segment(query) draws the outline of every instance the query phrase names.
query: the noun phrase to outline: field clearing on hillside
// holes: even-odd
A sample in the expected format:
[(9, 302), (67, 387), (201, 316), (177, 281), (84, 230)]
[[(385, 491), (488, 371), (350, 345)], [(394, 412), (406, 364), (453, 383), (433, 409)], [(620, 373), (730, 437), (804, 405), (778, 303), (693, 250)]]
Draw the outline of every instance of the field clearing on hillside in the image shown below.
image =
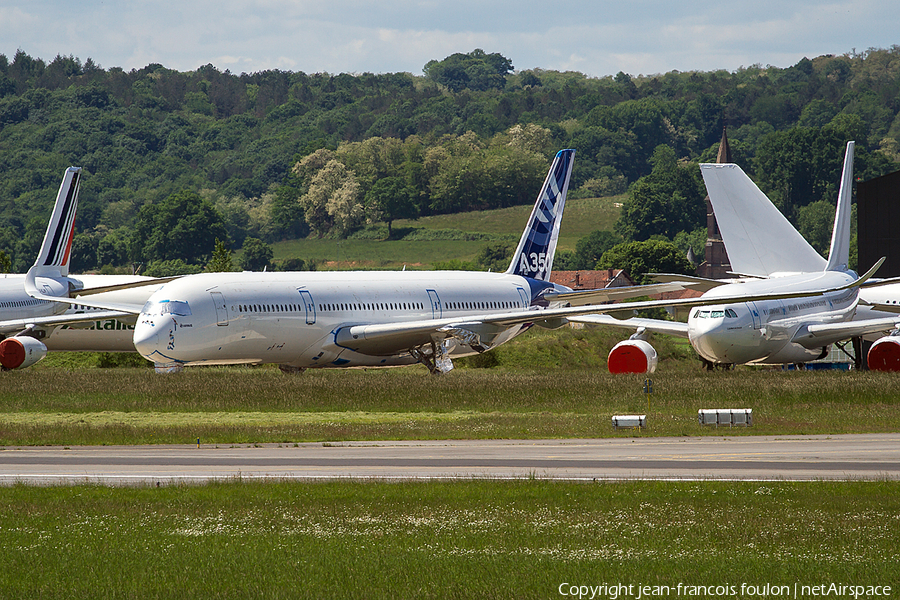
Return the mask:
[[(277, 262), (288, 258), (300, 258), (317, 261), (323, 269), (392, 269), (401, 268), (430, 269), (435, 262), (453, 260), (471, 261), (488, 242), (453, 239), (421, 240), (346, 239), (346, 240), (311, 238), (284, 241), (273, 244), (274, 258)], [(518, 206), (503, 209), (423, 217), (417, 220), (399, 220), (394, 222), (395, 231), (416, 229), (482, 233), (500, 237), (507, 236), (514, 244), (522, 233), (531, 210), (532, 206)], [(621, 210), (614, 204), (624, 202), (625, 195), (605, 198), (573, 199), (567, 201), (557, 249), (574, 251), (578, 239), (596, 230), (611, 230)], [(387, 228), (383, 227), (383, 236), (387, 236)]]

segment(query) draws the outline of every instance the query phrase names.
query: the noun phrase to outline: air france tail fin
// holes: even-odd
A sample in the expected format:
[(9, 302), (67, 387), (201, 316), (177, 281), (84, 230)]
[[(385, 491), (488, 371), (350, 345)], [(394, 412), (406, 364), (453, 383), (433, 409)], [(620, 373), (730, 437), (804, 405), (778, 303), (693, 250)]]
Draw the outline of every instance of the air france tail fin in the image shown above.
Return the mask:
[(824, 270), (833, 271), (848, 271), (850, 238), (850, 227), (853, 177), (854, 140), (847, 143), (844, 161), (833, 232), (827, 264)]
[(731, 265), (732, 272), (744, 275), (766, 277), (781, 273), (818, 272), (825, 270), (826, 262), (739, 167), (735, 164), (700, 164), (702, 174)]
[(69, 167), (65, 173), (39, 254), (32, 268), (35, 276), (58, 277), (68, 277), (72, 242), (74, 234), (74, 223), (80, 185), (81, 167)]
[(563, 213), (565, 201), (572, 170), (575, 150), (567, 149), (558, 152), (551, 166), (528, 222), (528, 226), (523, 233), (506, 273), (544, 281), (549, 280)]

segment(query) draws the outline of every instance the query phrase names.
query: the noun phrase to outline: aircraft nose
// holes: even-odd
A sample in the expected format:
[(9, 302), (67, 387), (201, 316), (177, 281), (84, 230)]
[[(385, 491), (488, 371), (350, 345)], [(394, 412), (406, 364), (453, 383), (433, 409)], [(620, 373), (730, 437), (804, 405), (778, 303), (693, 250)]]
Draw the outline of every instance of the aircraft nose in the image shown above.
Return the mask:
[(133, 342), (136, 350), (145, 358), (149, 360), (154, 360), (153, 356), (159, 349), (159, 333), (163, 328), (151, 318), (141, 315), (136, 323), (133, 335)]

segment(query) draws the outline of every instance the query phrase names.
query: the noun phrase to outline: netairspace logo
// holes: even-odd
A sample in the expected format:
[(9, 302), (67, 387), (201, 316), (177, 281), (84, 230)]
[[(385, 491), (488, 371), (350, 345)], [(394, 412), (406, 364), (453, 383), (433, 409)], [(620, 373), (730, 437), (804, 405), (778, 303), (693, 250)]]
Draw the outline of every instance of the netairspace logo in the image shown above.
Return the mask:
[(880, 585), (855, 585), (831, 583), (808, 585), (797, 583), (793, 585), (754, 584), (690, 585), (680, 584), (672, 585), (604, 584), (594, 586), (573, 584), (565, 582), (558, 586), (558, 595), (586, 600), (618, 600), (622, 598), (632, 598), (638, 600), (666, 597), (724, 597), (747, 598), (757, 597), (792, 598), (796, 600), (800, 598), (854, 598), (890, 597), (892, 593), (892, 587)]

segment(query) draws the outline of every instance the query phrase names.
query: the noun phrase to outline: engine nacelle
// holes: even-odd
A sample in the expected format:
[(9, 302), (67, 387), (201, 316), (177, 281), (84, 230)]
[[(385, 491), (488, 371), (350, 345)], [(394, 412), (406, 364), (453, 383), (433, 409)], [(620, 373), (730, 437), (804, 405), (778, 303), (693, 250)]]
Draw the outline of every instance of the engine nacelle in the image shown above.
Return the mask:
[(611, 350), (608, 357), (608, 369), (610, 373), (618, 374), (623, 373), (654, 373), (658, 360), (657, 352), (647, 341), (639, 339), (630, 339), (618, 343)]
[(29, 336), (21, 336), (3, 339), (0, 343), (0, 364), (3, 368), (8, 370), (27, 367), (34, 364), (46, 356), (47, 352), (47, 348), (41, 341)]
[(900, 336), (885, 336), (874, 342), (867, 354), (867, 362), (869, 370), (895, 372), (900, 371)]

